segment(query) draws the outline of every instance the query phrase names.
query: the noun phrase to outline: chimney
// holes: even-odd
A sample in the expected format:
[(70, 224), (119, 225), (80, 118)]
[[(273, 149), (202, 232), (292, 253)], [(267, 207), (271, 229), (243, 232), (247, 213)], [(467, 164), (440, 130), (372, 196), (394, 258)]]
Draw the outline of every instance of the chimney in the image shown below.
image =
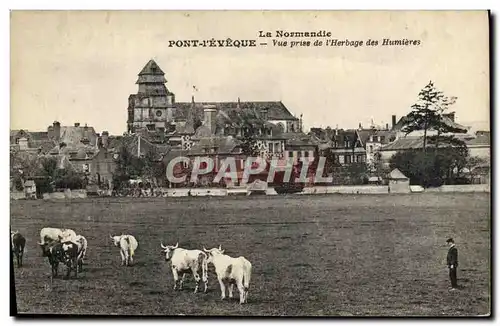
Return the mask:
[(359, 123), (358, 128), (360, 130), (362, 130), (362, 125), (363, 124)]
[(60, 138), (60, 123), (58, 121), (54, 121), (53, 124), (53, 130), (54, 140), (57, 142), (59, 142)]
[(47, 129), (47, 132), (49, 139), (53, 139), (54, 137), (54, 129), (52, 125), (49, 125)]
[(211, 135), (215, 133), (216, 125), (216, 116), (217, 110), (215, 106), (211, 105), (204, 107), (204, 125), (208, 127), (210, 131)]
[(109, 147), (108, 146), (109, 136), (109, 132), (107, 131), (103, 131), (101, 137), (102, 146), (105, 148)]
[(75, 122), (74, 125), (74, 127), (79, 127), (80, 125), (80, 123), (79, 122)]
[(390, 124), (386, 123), (386, 130), (389, 130), (389, 125)]
[(396, 115), (392, 115), (392, 127), (393, 129), (396, 124)]
[(260, 115), (263, 120), (268, 121), (268, 108), (264, 107), (260, 109)]
[(237, 103), (237, 109), (240, 109), (240, 99), (238, 96)]
[(451, 113), (444, 114), (444, 116), (448, 118), (453, 122), (455, 122), (455, 112), (451, 112)]

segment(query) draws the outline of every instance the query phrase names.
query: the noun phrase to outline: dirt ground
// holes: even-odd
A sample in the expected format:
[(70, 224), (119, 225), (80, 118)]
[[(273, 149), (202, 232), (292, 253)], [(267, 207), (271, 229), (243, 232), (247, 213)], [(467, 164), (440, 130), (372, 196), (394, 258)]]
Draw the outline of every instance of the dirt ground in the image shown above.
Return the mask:
[[(24, 268), (14, 268), (18, 313), (153, 315), (188, 315), (341, 316), (364, 315), (403, 316), (476, 315), (490, 313), (490, 194), (412, 194), (408, 195), (346, 195), (221, 198), (118, 198), (59, 201), (11, 201), (11, 230), (19, 230), (27, 239)], [(194, 283), (189, 277), (182, 292), (174, 292), (170, 267), (161, 252), (160, 241), (191, 249), (222, 245), (228, 255), (246, 257), (253, 265), (248, 304), (240, 306), (237, 294), (233, 301), (221, 301), (219, 286), (212, 266), (209, 272), (209, 293), (193, 294)], [(50, 268), (37, 245), (40, 229), (47, 226), (70, 228), (85, 236), (89, 243), (87, 265), (77, 279), (58, 279), (50, 286)], [(111, 245), (109, 234), (129, 233), (135, 235), (139, 243), (134, 267), (121, 267), (119, 249)], [(446, 261), (447, 247), (445, 242), (448, 237), (455, 238), (459, 252), (458, 291), (450, 292)]]

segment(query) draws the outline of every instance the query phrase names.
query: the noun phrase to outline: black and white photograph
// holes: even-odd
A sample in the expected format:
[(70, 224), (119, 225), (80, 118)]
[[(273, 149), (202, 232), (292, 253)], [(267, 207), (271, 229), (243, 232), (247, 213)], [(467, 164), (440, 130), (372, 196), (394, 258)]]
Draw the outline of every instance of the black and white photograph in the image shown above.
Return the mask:
[(486, 10), (395, 11), (271, 10), (232, 11), (198, 10), (11, 10), (10, 15), (10, 243), (11, 303), (15, 316), (222, 317), (489, 317), (492, 313), (492, 247), (490, 91), (490, 12)]

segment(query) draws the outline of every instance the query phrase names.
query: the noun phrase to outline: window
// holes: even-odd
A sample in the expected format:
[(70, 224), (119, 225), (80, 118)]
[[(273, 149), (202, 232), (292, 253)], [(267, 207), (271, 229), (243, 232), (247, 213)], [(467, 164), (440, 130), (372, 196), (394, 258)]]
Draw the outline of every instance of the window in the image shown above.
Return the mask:
[(349, 155), (345, 155), (345, 163), (350, 164), (351, 162), (351, 156)]
[(288, 157), (293, 157), (294, 155), (293, 156), (293, 151), (289, 151), (288, 153)]
[(384, 142), (385, 140), (385, 136), (380, 136), (380, 142)]
[(344, 156), (340, 155), (338, 156), (339, 162), (340, 164), (344, 164)]
[(369, 152), (373, 151), (373, 147), (374, 146), (370, 145), (369, 145), (368, 149), (369, 147)]
[(16, 144), (19, 144), (19, 138), (16, 138), (15, 141)]
[(308, 151), (304, 151), (304, 157), (309, 157), (309, 152)]

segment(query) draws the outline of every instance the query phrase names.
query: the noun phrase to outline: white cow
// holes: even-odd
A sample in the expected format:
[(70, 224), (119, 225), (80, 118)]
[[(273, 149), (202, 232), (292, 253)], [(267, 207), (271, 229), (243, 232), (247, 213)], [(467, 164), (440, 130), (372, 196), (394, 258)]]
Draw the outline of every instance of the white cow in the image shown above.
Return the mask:
[(75, 242), (77, 237), (77, 235), (75, 231), (71, 229), (62, 229), (62, 242), (68, 241)]
[(47, 227), (43, 228), (40, 232), (40, 243), (38, 244), (42, 245), (51, 242), (55, 242), (74, 241), (76, 237), (76, 232), (70, 229), (63, 229)]
[(225, 283), (229, 283), (229, 298), (233, 298), (233, 287), (235, 283), (240, 293), (240, 305), (247, 302), (249, 286), (251, 275), (252, 265), (248, 260), (241, 256), (237, 258), (234, 258), (224, 254), (224, 251), (219, 244), (219, 248), (213, 248), (209, 250), (204, 248), (204, 251), (208, 253), (208, 263), (213, 263), (221, 289), (221, 299), (224, 300), (226, 296), (225, 293)]
[(86, 254), (88, 245), (88, 243), (85, 237), (81, 235), (77, 235), (75, 239), (75, 242), (78, 246), (78, 271), (81, 272), (83, 268), (84, 259), (86, 258)]
[(122, 265), (130, 266), (133, 262), (133, 257), (138, 246), (138, 243), (135, 237), (131, 235), (123, 235), (115, 236), (110, 235), (111, 240), (112, 239), (115, 246), (120, 247), (120, 252), (122, 260), (121, 266)]
[(178, 243), (174, 246), (165, 246), (161, 242), (161, 246), (165, 255), (165, 261), (171, 261), (171, 267), (174, 280), (174, 290), (177, 290), (177, 284), (179, 280), (179, 276), (181, 276), (179, 287), (181, 291), (183, 284), (186, 273), (191, 273), (196, 283), (194, 293), (198, 292), (200, 280), (204, 282), (205, 286), (204, 291), (206, 294), (208, 287), (207, 262), (207, 256), (202, 250), (189, 250), (178, 247)]

